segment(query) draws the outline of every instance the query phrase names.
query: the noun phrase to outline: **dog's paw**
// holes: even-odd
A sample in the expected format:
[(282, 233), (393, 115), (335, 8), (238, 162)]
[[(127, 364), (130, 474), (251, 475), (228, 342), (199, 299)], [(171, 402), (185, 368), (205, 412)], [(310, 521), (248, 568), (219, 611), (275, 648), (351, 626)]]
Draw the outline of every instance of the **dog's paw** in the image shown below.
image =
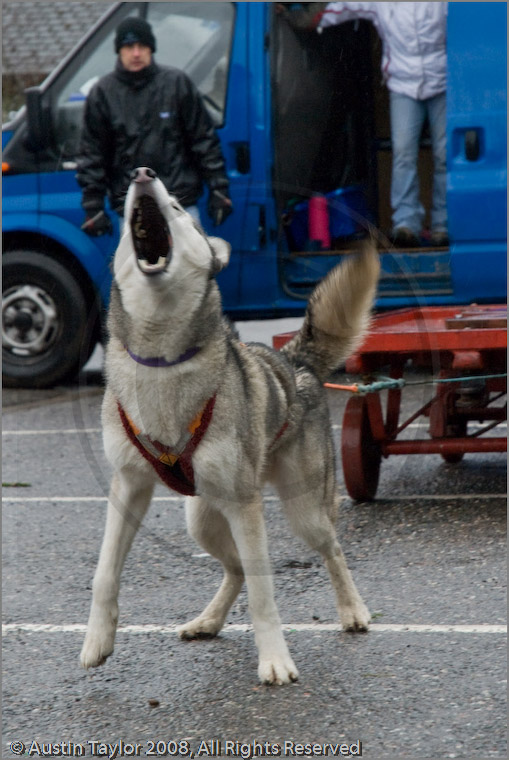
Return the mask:
[(368, 609), (364, 603), (361, 601), (353, 607), (342, 608), (340, 614), (341, 625), (343, 630), (347, 632), (367, 632), (371, 616)]
[(101, 666), (113, 652), (118, 619), (118, 604), (115, 600), (107, 604), (99, 604), (93, 601), (87, 626), (87, 630), (80, 657), (81, 666), (86, 669)]
[(200, 638), (211, 638), (217, 636), (222, 627), (222, 623), (212, 618), (198, 616), (198, 617), (179, 627), (177, 630), (179, 637), (184, 640), (190, 640)]
[(298, 671), (291, 657), (288, 655), (280, 658), (275, 657), (260, 660), (258, 670), (258, 675), (261, 682), (268, 685), (282, 685), (298, 680)]
[(113, 652), (114, 646), (114, 635), (95, 634), (87, 632), (80, 656), (80, 661), (83, 668), (87, 669), (102, 665)]

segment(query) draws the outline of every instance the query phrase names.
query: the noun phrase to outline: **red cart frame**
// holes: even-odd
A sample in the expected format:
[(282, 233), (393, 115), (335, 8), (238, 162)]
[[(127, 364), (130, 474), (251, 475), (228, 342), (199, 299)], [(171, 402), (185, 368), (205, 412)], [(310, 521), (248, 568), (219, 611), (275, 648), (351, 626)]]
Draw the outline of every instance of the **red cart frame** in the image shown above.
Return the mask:
[[(407, 454), (439, 454), (449, 463), (459, 462), (465, 453), (506, 451), (507, 437), (481, 437), (484, 433), (507, 419), (507, 407), (493, 404), (507, 393), (507, 310), (505, 305), (463, 307), (428, 307), (393, 311), (375, 317), (368, 335), (358, 352), (347, 360), (346, 373), (362, 374), (364, 383), (370, 383), (374, 375), (383, 370), (393, 383), (388, 383), (385, 417), (378, 392), (355, 393), (347, 402), (342, 425), (342, 461), (346, 488), (351, 497), (357, 500), (373, 500), (377, 489), (382, 457)], [(432, 369), (436, 387), (433, 397), (401, 424), (400, 417), (404, 367), (410, 359), (414, 365)], [(429, 417), (429, 439), (398, 440), (398, 435), (419, 416)], [(289, 333), (273, 337), (273, 346), (279, 349), (291, 337)], [(468, 435), (468, 422), (476, 420), (486, 424), (480, 429)], [(349, 386), (350, 390), (363, 390), (363, 386)], [(333, 384), (326, 384), (333, 388), (344, 388)]]

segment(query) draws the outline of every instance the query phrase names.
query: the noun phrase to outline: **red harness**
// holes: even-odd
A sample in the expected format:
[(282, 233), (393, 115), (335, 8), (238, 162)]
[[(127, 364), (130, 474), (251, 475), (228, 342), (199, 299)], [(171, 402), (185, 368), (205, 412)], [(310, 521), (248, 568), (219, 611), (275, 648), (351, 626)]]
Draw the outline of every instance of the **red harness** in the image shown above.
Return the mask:
[(129, 439), (137, 448), (142, 455), (152, 466), (165, 485), (183, 495), (196, 495), (192, 456), (207, 430), (212, 418), (216, 395), (214, 395), (189, 425), (182, 441), (173, 449), (151, 439), (142, 433), (135, 425), (118, 402), (118, 409), (123, 426)]

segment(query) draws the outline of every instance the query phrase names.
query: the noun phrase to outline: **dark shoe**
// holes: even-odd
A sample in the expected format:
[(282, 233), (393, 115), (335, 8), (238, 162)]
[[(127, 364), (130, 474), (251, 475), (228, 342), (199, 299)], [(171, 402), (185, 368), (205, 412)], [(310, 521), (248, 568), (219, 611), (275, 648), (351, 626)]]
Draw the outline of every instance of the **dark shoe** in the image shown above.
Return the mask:
[(449, 246), (449, 240), (447, 231), (443, 230), (434, 230), (431, 232), (430, 241), (432, 246), (437, 247), (445, 247)]
[(409, 228), (403, 226), (394, 229), (391, 236), (391, 241), (395, 247), (402, 247), (415, 248), (420, 246), (418, 238)]

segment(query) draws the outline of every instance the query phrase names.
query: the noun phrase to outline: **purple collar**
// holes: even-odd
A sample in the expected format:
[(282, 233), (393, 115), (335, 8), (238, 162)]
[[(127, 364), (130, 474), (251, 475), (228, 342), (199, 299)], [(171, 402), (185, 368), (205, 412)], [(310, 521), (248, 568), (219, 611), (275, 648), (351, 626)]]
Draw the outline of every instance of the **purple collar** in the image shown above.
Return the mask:
[(144, 366), (151, 367), (171, 367), (191, 359), (201, 350), (199, 347), (192, 347), (182, 354), (176, 359), (172, 361), (168, 361), (163, 357), (147, 357), (147, 358), (139, 356), (130, 351), (126, 345), (125, 348), (131, 358), (138, 363)]

